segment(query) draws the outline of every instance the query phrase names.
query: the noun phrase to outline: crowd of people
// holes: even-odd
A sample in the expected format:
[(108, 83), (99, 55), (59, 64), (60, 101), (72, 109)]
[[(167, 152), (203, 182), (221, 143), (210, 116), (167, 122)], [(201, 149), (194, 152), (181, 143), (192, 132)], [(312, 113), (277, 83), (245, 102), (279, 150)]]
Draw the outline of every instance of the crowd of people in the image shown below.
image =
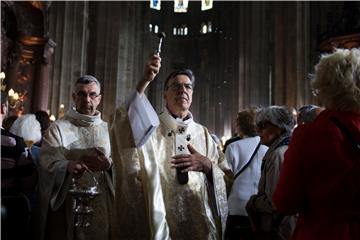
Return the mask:
[[(237, 136), (230, 141), (222, 151), (214, 135), (204, 126), (195, 121), (190, 111), (195, 84), (195, 76), (189, 68), (172, 71), (164, 81), (163, 90), (164, 109), (158, 115), (145, 95), (146, 88), (154, 82), (161, 68), (161, 56), (153, 53), (145, 65), (144, 75), (122, 105), (116, 110), (109, 124), (103, 121), (98, 107), (102, 97), (100, 82), (92, 75), (81, 76), (74, 84), (72, 97), (74, 105), (61, 118), (50, 124), (48, 113), (40, 111), (18, 117), (7, 116), (8, 110), (7, 95), (1, 91), (1, 229), (1, 239), (67, 240), (132, 239), (189, 239), (193, 240), (214, 239), (240, 240), (334, 239), (351, 240), (360, 239), (360, 137), (360, 49), (337, 49), (332, 53), (322, 55), (316, 66), (312, 86), (321, 106), (305, 105), (298, 109), (296, 118), (289, 107), (275, 105), (241, 110), (236, 117)], [(79, 204), (69, 190), (75, 188), (79, 191), (96, 191), (97, 195)]]

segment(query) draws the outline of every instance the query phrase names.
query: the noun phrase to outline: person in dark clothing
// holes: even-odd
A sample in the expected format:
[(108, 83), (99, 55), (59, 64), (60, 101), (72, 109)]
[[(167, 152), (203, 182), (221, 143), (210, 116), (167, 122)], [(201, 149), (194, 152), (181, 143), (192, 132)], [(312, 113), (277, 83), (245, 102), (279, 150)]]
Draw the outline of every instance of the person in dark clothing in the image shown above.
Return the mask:
[(35, 188), (37, 180), (37, 173), (29, 152), (23, 139), (11, 133), (2, 127), (2, 123), (6, 116), (8, 111), (7, 93), (1, 92), (1, 112), (0, 116), (1, 132), (1, 225), (2, 229), (1, 234), (1, 239), (11, 240), (12, 239), (29, 239), (30, 233), (30, 227), (29, 223), (31, 214), (31, 210), (28, 198), (26, 194), (33, 192)]
[(225, 153), (227, 147), (232, 143), (242, 139), (242, 137), (240, 135), (241, 129), (239, 125), (239, 121), (238, 120), (240, 112), (238, 114), (237, 112), (236, 125), (236, 134), (234, 136), (227, 140), (226, 141), (223, 148), (223, 153)]
[[(46, 131), (49, 127), (50, 125), (50, 121), (48, 113), (44, 111), (40, 110), (34, 113), (39, 123), (40, 123), (42, 136), (44, 136), (44, 135)], [(40, 142), (34, 144), (41, 147), (42, 139)]]
[(5, 130), (10, 130), (11, 127), (14, 122), (15, 122), (18, 117), (19, 116), (13, 115), (12, 116), (8, 116), (3, 120), (2, 124), (2, 128), (7, 129)]

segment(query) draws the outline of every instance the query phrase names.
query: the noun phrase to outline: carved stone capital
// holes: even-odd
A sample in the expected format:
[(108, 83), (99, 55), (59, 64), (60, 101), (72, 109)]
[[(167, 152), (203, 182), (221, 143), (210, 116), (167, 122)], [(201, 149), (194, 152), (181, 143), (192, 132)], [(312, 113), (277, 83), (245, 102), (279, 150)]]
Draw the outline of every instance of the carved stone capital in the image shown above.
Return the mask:
[(49, 1), (30, 1), (30, 4), (34, 7), (42, 11), (44, 11), (48, 10), (51, 4), (51, 2)]
[(18, 45), (20, 58), (20, 62), (28, 64), (30, 63), (31, 64), (40, 60), (42, 60), (44, 48), (46, 43), (47, 43), (48, 39), (32, 36), (21, 36), (18, 41)]

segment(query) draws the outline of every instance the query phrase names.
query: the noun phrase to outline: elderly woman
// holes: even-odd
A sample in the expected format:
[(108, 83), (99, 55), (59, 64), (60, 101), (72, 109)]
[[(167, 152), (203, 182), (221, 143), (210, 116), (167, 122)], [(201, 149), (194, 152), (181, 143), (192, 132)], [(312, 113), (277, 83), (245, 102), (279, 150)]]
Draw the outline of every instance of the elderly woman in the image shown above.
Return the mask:
[(278, 211), (284, 214), (299, 214), (298, 220), (294, 234), (294, 239), (318, 240), (347, 239), (360, 239), (360, 151), (359, 147), (360, 141), (360, 49), (349, 50), (337, 49), (334, 53), (323, 55), (315, 68), (315, 77), (312, 84), (314, 91), (326, 108), (312, 123), (299, 126), (294, 132), (292, 141), (286, 154), (279, 181), (273, 197), (273, 201)]
[(280, 170), (284, 157), (284, 154), (287, 149), (294, 123), (293, 115), (288, 108), (281, 106), (272, 106), (261, 109), (257, 114), (256, 121), (261, 143), (269, 147), (263, 159), (261, 169), (261, 175), (257, 193), (250, 198), (246, 206), (246, 209), (255, 232), (255, 239), (289, 239), (291, 235), (294, 225), (294, 221), (293, 217), (287, 217), (281, 216), (277, 213), (272, 204), (272, 195), (279, 178)]
[[(41, 126), (34, 114), (25, 114), (16, 119), (12, 125), (10, 129), (11, 133), (22, 138), (29, 149), (31, 154), (29, 157), (36, 166), (38, 165), (38, 159), (34, 157), (33, 144), (40, 141), (42, 136), (41, 133)], [(27, 193), (25, 195), (29, 198), (30, 202), (31, 208), (34, 209), (37, 203), (35, 188), (38, 181), (37, 173), (37, 169), (32, 169), (33, 173), (32, 179), (27, 179), (26, 183), (31, 190)]]
[(37, 146), (32, 145), (41, 141), (42, 137), (41, 125), (39, 121), (37, 119), (35, 114), (25, 114), (15, 120), (10, 129), (10, 132), (18, 136), (23, 138), (25, 143), (28, 147), (30, 150), (32, 157), (33, 160), (36, 165), (38, 165), (38, 159), (40, 152), (40, 148)]

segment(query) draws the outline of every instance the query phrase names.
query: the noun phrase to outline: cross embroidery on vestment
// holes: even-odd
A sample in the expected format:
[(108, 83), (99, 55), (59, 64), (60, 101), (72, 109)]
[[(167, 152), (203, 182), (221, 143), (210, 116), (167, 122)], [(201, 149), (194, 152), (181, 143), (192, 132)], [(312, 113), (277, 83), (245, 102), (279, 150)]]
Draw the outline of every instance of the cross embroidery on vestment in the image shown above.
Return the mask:
[(181, 132), (181, 134), (185, 132), (185, 128), (184, 127), (180, 127), (178, 130), (180, 134)]
[(178, 147), (179, 151), (183, 151), (185, 148), (184, 149), (183, 145), (181, 145)]

